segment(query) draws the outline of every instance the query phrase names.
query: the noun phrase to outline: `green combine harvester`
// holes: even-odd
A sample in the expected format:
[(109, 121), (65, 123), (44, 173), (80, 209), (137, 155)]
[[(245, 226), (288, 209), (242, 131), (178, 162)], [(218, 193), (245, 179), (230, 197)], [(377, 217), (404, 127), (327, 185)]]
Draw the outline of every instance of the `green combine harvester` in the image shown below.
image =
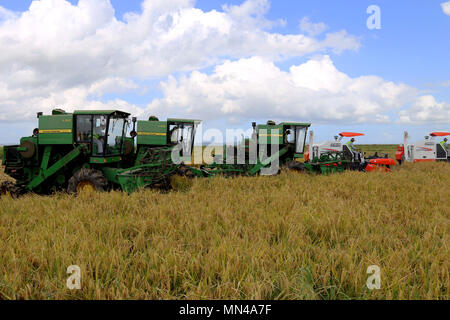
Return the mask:
[[(144, 187), (168, 187), (170, 176), (179, 173), (183, 165), (183, 159), (190, 158), (194, 141), (195, 131), (199, 121), (183, 119), (170, 119), (164, 122), (152, 117), (147, 121), (138, 121), (138, 132), (135, 131), (136, 118), (132, 118), (133, 126), (130, 137), (126, 137), (127, 130), (130, 125), (129, 114), (116, 110), (104, 111), (78, 111), (67, 113), (60, 109), (54, 109), (51, 116), (38, 113), (39, 128), (34, 129), (32, 136), (22, 138), (19, 145), (4, 147), (3, 162), (5, 173), (15, 179), (16, 183), (7, 182), (0, 184), (0, 195), (8, 193), (15, 196), (28, 192), (47, 194), (57, 191), (66, 190), (71, 193), (77, 193), (83, 190), (101, 190), (120, 189), (129, 193)], [(134, 141), (137, 136), (137, 153)], [(178, 164), (171, 160), (180, 159)]]
[(253, 131), (251, 138), (244, 139), (238, 146), (224, 146), (222, 155), (215, 155), (213, 163), (202, 167), (199, 169), (191, 168), (196, 176), (208, 176), (223, 175), (227, 176), (242, 175), (254, 176), (255, 175), (273, 175), (279, 173), (281, 167), (285, 167), (293, 169), (301, 167), (301, 163), (296, 161), (303, 158), (307, 133), (311, 124), (307, 123), (285, 122), (278, 124), (272, 121), (268, 121), (265, 125), (258, 125), (254, 122), (252, 123)]

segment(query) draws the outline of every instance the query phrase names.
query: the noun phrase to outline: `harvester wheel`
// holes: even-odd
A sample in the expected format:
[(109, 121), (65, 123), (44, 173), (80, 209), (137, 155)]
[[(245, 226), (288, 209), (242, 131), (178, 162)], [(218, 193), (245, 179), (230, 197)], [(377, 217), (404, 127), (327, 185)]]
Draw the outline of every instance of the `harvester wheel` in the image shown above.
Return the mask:
[(305, 167), (304, 164), (297, 161), (290, 161), (286, 166), (287, 169), (289, 170), (293, 170), (301, 172), (305, 171)]
[(68, 189), (67, 189), (69, 193), (78, 194), (82, 192), (89, 192), (100, 191), (98, 192), (104, 191), (107, 185), (107, 181), (101, 171), (92, 169), (82, 168), (75, 173), (70, 179), (68, 183)]
[(12, 182), (8, 181), (6, 181), (0, 184), (0, 197), (9, 194), (11, 197), (16, 198), (23, 194), (22, 189), (18, 186)]

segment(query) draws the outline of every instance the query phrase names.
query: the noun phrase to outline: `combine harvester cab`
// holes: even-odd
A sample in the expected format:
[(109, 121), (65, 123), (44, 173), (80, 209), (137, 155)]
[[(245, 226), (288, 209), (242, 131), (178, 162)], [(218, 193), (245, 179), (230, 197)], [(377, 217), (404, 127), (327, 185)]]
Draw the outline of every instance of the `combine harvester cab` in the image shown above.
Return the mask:
[(425, 136), (425, 139), (416, 143), (412, 144), (408, 143), (409, 135), (405, 130), (404, 136), (404, 140), (403, 144), (397, 147), (396, 158), (397, 162), (401, 164), (406, 161), (415, 163), (422, 162), (450, 161), (450, 152), (444, 148), (444, 147), (440, 142), (436, 141), (437, 137), (443, 138), (449, 136), (450, 136), (450, 132), (432, 132), (429, 136)]
[(190, 119), (167, 119), (167, 121), (160, 121), (156, 116), (150, 116), (148, 120), (138, 120), (133, 117), (133, 128), (130, 133), (131, 137), (137, 138), (136, 153), (132, 163), (128, 163), (125, 169), (109, 168), (110, 176), (114, 176), (117, 182), (123, 190), (129, 193), (133, 192), (145, 187), (155, 187), (163, 189), (171, 189), (170, 177), (177, 174), (182, 175), (191, 175), (191, 168), (185, 166), (185, 162), (191, 161), (196, 130), (201, 121)]
[[(297, 159), (303, 159), (307, 132), (311, 124), (307, 123), (289, 122), (284, 122), (277, 124), (273, 121), (268, 121), (267, 123), (258, 125), (254, 122), (252, 124), (253, 132), (251, 138), (243, 139), (241, 145), (228, 147), (224, 146), (224, 154), (221, 156), (216, 156), (212, 164), (202, 167), (201, 172), (197, 171), (196, 174), (200, 176), (229, 175), (274, 175), (280, 173), (280, 167), (290, 167), (301, 166)], [(230, 149), (234, 153), (230, 157)]]
[[(127, 192), (131, 192), (143, 187), (150, 185), (157, 186), (165, 189), (170, 187), (170, 177), (176, 174), (183, 176), (193, 176), (193, 168), (186, 166), (184, 162), (191, 162), (196, 130), (201, 121), (192, 119), (167, 119), (167, 121), (160, 121), (157, 117), (151, 116), (148, 121), (137, 121), (137, 133), (135, 130), (135, 126), (131, 132), (132, 137), (137, 137), (137, 147), (135, 160), (132, 168), (121, 171), (118, 176), (119, 181), (123, 187)], [(134, 127), (137, 119), (133, 118)]]
[[(119, 188), (129, 193), (143, 187), (148, 187), (160, 183), (176, 171), (179, 165), (172, 162), (171, 155), (167, 156), (140, 158), (135, 153), (134, 139), (137, 135), (133, 127), (132, 138), (126, 137), (126, 131), (130, 123), (128, 113), (115, 110), (102, 110), (96, 111), (86, 110), (67, 113), (60, 109), (54, 109), (51, 116), (38, 113), (39, 128), (34, 129), (32, 136), (21, 138), (20, 145), (4, 147), (3, 163), (5, 167), (5, 173), (16, 180), (16, 184), (8, 182), (0, 185), (0, 194), (9, 193), (13, 195), (19, 195), (26, 192), (33, 192), (41, 194), (47, 194), (55, 191), (66, 190), (71, 193), (77, 193), (83, 190), (94, 191), (99, 191)], [(173, 144), (166, 143), (170, 150), (174, 148)], [(134, 128), (137, 120), (133, 118)]]
[(382, 171), (389, 172), (391, 171), (390, 167), (395, 165), (395, 161), (387, 157), (380, 157), (376, 154), (366, 158), (364, 154), (360, 152), (353, 152), (348, 145), (342, 142), (343, 138), (351, 138), (365, 135), (361, 133), (347, 132), (341, 132), (332, 140), (314, 144), (314, 134), (311, 130), (308, 152), (305, 156), (306, 163), (304, 164), (309, 167), (310, 171), (326, 173), (340, 172), (347, 169), (357, 170), (370, 172), (371, 171)]
[(137, 132), (132, 131), (132, 136), (137, 135), (137, 152), (136, 165), (143, 163), (148, 158), (154, 154), (162, 151), (173, 152), (174, 161), (179, 163), (191, 161), (196, 131), (198, 126), (201, 122), (200, 120), (186, 119), (174, 119), (170, 118), (165, 121), (160, 121), (157, 117), (151, 116), (148, 121), (137, 121)]

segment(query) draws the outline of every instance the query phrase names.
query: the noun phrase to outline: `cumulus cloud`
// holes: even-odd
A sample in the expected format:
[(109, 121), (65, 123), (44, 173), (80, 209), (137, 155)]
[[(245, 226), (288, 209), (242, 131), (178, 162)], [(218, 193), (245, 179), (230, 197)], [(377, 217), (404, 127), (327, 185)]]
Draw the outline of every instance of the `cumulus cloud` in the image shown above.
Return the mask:
[(445, 14), (450, 16), (450, 1), (446, 2), (441, 4), (442, 9)]
[(319, 23), (311, 23), (308, 17), (304, 17), (300, 22), (300, 30), (310, 35), (310, 36), (314, 36), (318, 35), (322, 33), (328, 29), (328, 26), (324, 23), (323, 22)]
[(412, 107), (407, 110), (402, 110), (399, 114), (400, 117), (399, 122), (406, 123), (417, 123), (417, 124), (433, 122), (434, 123), (450, 123), (450, 103), (444, 102), (438, 102), (434, 97), (430, 95), (425, 95), (417, 98), (413, 104)]
[(5, 8), (1, 6), (0, 7), (0, 23), (5, 20), (10, 20), (18, 17), (16, 13)]
[[(121, 90), (136, 89), (127, 79), (153, 79), (166, 76), (174, 72), (195, 70), (213, 65), (224, 59), (234, 59), (256, 55), (276, 60), (309, 54), (313, 52), (331, 50), (338, 52), (345, 50), (356, 50), (360, 47), (359, 40), (343, 31), (330, 33), (322, 40), (300, 34), (282, 34), (270, 32), (270, 28), (276, 23), (264, 18), (269, 6), (268, 0), (248, 0), (237, 6), (224, 6), (221, 12), (214, 10), (206, 12), (194, 7), (193, 0), (144, 0), (141, 13), (126, 13), (123, 21), (116, 20), (114, 9), (109, 0), (80, 0), (76, 6), (64, 0), (34, 0), (26, 12), (17, 14), (0, 7), (0, 96), (0, 114), (7, 115), (7, 119), (16, 120), (15, 114), (20, 115), (33, 113), (52, 97), (59, 96), (71, 106), (79, 102), (78, 109), (90, 103), (89, 94), (86, 101), (70, 100), (65, 92), (72, 91), (87, 92), (97, 86), (103, 87), (113, 80), (119, 84)], [(97, 91), (97, 97), (101, 97), (104, 89)]]
[(325, 55), (310, 60), (303, 64), (291, 67), (289, 72), (282, 71), (272, 62), (260, 57), (255, 57), (226, 62), (216, 67), (214, 72), (210, 75), (196, 71), (179, 79), (172, 77), (161, 85), (165, 98), (155, 100), (148, 106), (147, 113), (173, 112), (187, 114), (201, 114), (204, 119), (220, 117), (236, 120), (263, 118), (302, 120), (318, 122), (337, 121), (349, 123), (380, 122), (390, 121), (389, 112), (400, 108), (416, 96), (417, 90), (406, 85), (389, 82), (375, 76), (352, 78), (336, 69), (329, 56)]
[(4, 121), (10, 123), (16, 120), (21, 121), (35, 118), (37, 110), (48, 114), (52, 109), (61, 107), (70, 112), (76, 109), (89, 109), (93, 110), (100, 109), (117, 109), (127, 111), (138, 116), (142, 114), (143, 109), (135, 105), (120, 99), (113, 99), (103, 102), (92, 98), (112, 91), (117, 92), (135, 89), (135, 85), (131, 82), (127, 80), (110, 78), (94, 83), (90, 86), (80, 86), (61, 90), (59, 86), (55, 85), (54, 88), (50, 85), (44, 88), (46, 94), (43, 95), (39, 86), (32, 88), (19, 88), (12, 90), (8, 89), (5, 85), (0, 82), (0, 122)]

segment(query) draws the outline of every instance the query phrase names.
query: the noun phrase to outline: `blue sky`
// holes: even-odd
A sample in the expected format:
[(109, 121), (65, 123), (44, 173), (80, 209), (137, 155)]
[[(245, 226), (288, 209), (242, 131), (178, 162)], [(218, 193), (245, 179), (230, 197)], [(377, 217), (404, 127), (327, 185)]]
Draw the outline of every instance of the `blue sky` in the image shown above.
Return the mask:
[[(356, 50), (344, 50), (339, 53), (329, 50), (325, 52), (313, 52), (299, 56), (294, 55), (284, 59), (273, 59), (274, 65), (282, 71), (289, 72), (291, 66), (300, 65), (322, 54), (329, 55), (336, 69), (352, 78), (367, 76), (377, 76), (387, 82), (406, 85), (415, 89), (417, 96), (432, 95), (438, 103), (445, 104), (439, 109), (448, 112), (450, 97), (450, 64), (448, 60), (450, 49), (449, 33), (450, 29), (450, 16), (444, 14), (441, 5), (445, 0), (410, 1), (402, 0), (391, 1), (357, 0), (336, 1), (332, 0), (298, 1), (277, 0), (271, 2), (265, 18), (272, 21), (283, 20), (286, 24), (279, 24), (269, 31), (283, 35), (296, 34), (300, 32), (299, 23), (302, 18), (307, 17), (311, 23), (323, 23), (327, 25), (327, 32), (345, 31), (359, 40), (360, 47)], [(450, 130), (450, 120), (398, 123), (394, 120), (388, 123), (361, 122), (324, 120), (319, 119), (313, 127), (319, 140), (327, 139), (339, 131), (362, 131), (367, 135), (359, 140), (363, 143), (401, 143), (403, 130), (408, 130), (415, 139), (433, 130)], [(145, 88), (144, 92), (108, 92), (98, 97), (103, 102), (120, 99), (143, 109), (155, 99), (163, 99), (165, 95), (160, 88), (160, 82), (167, 82), (170, 76), (177, 78), (184, 76), (188, 77), (192, 71), (197, 70), (207, 75), (212, 75), (219, 62), (207, 66), (186, 70), (174, 70), (166, 75), (145, 77), (131, 76), (127, 77)], [(25, 135), (29, 124), (33, 125), (31, 120), (24, 122), (0, 121), (0, 144), (13, 142), (21, 135)], [(263, 121), (263, 116), (257, 116), (253, 119), (231, 122), (219, 115), (204, 122), (206, 127), (240, 127), (247, 130), (252, 120)], [(110, 0), (118, 20), (123, 20), (123, 15), (128, 12), (141, 13), (141, 1)], [(213, 10), (222, 11), (222, 4), (241, 5), (243, 1), (222, 0), (197, 0), (194, 6), (204, 12)], [(381, 30), (369, 30), (366, 25), (366, 21), (369, 16), (366, 12), (367, 6), (376, 4), (381, 8)], [(1, 0), (0, 4), (3, 8), (16, 12), (23, 12), (28, 10), (31, 1), (15, 0)], [(240, 58), (232, 57), (232, 61), (251, 57), (244, 54)], [(386, 114), (394, 117), (395, 111), (386, 110)], [(315, 36), (320, 40), (325, 39), (325, 33)], [(70, 0), (72, 4), (77, 5), (78, 1)], [(193, 117), (202, 117), (198, 112)], [(304, 121), (313, 121), (305, 117)]]

